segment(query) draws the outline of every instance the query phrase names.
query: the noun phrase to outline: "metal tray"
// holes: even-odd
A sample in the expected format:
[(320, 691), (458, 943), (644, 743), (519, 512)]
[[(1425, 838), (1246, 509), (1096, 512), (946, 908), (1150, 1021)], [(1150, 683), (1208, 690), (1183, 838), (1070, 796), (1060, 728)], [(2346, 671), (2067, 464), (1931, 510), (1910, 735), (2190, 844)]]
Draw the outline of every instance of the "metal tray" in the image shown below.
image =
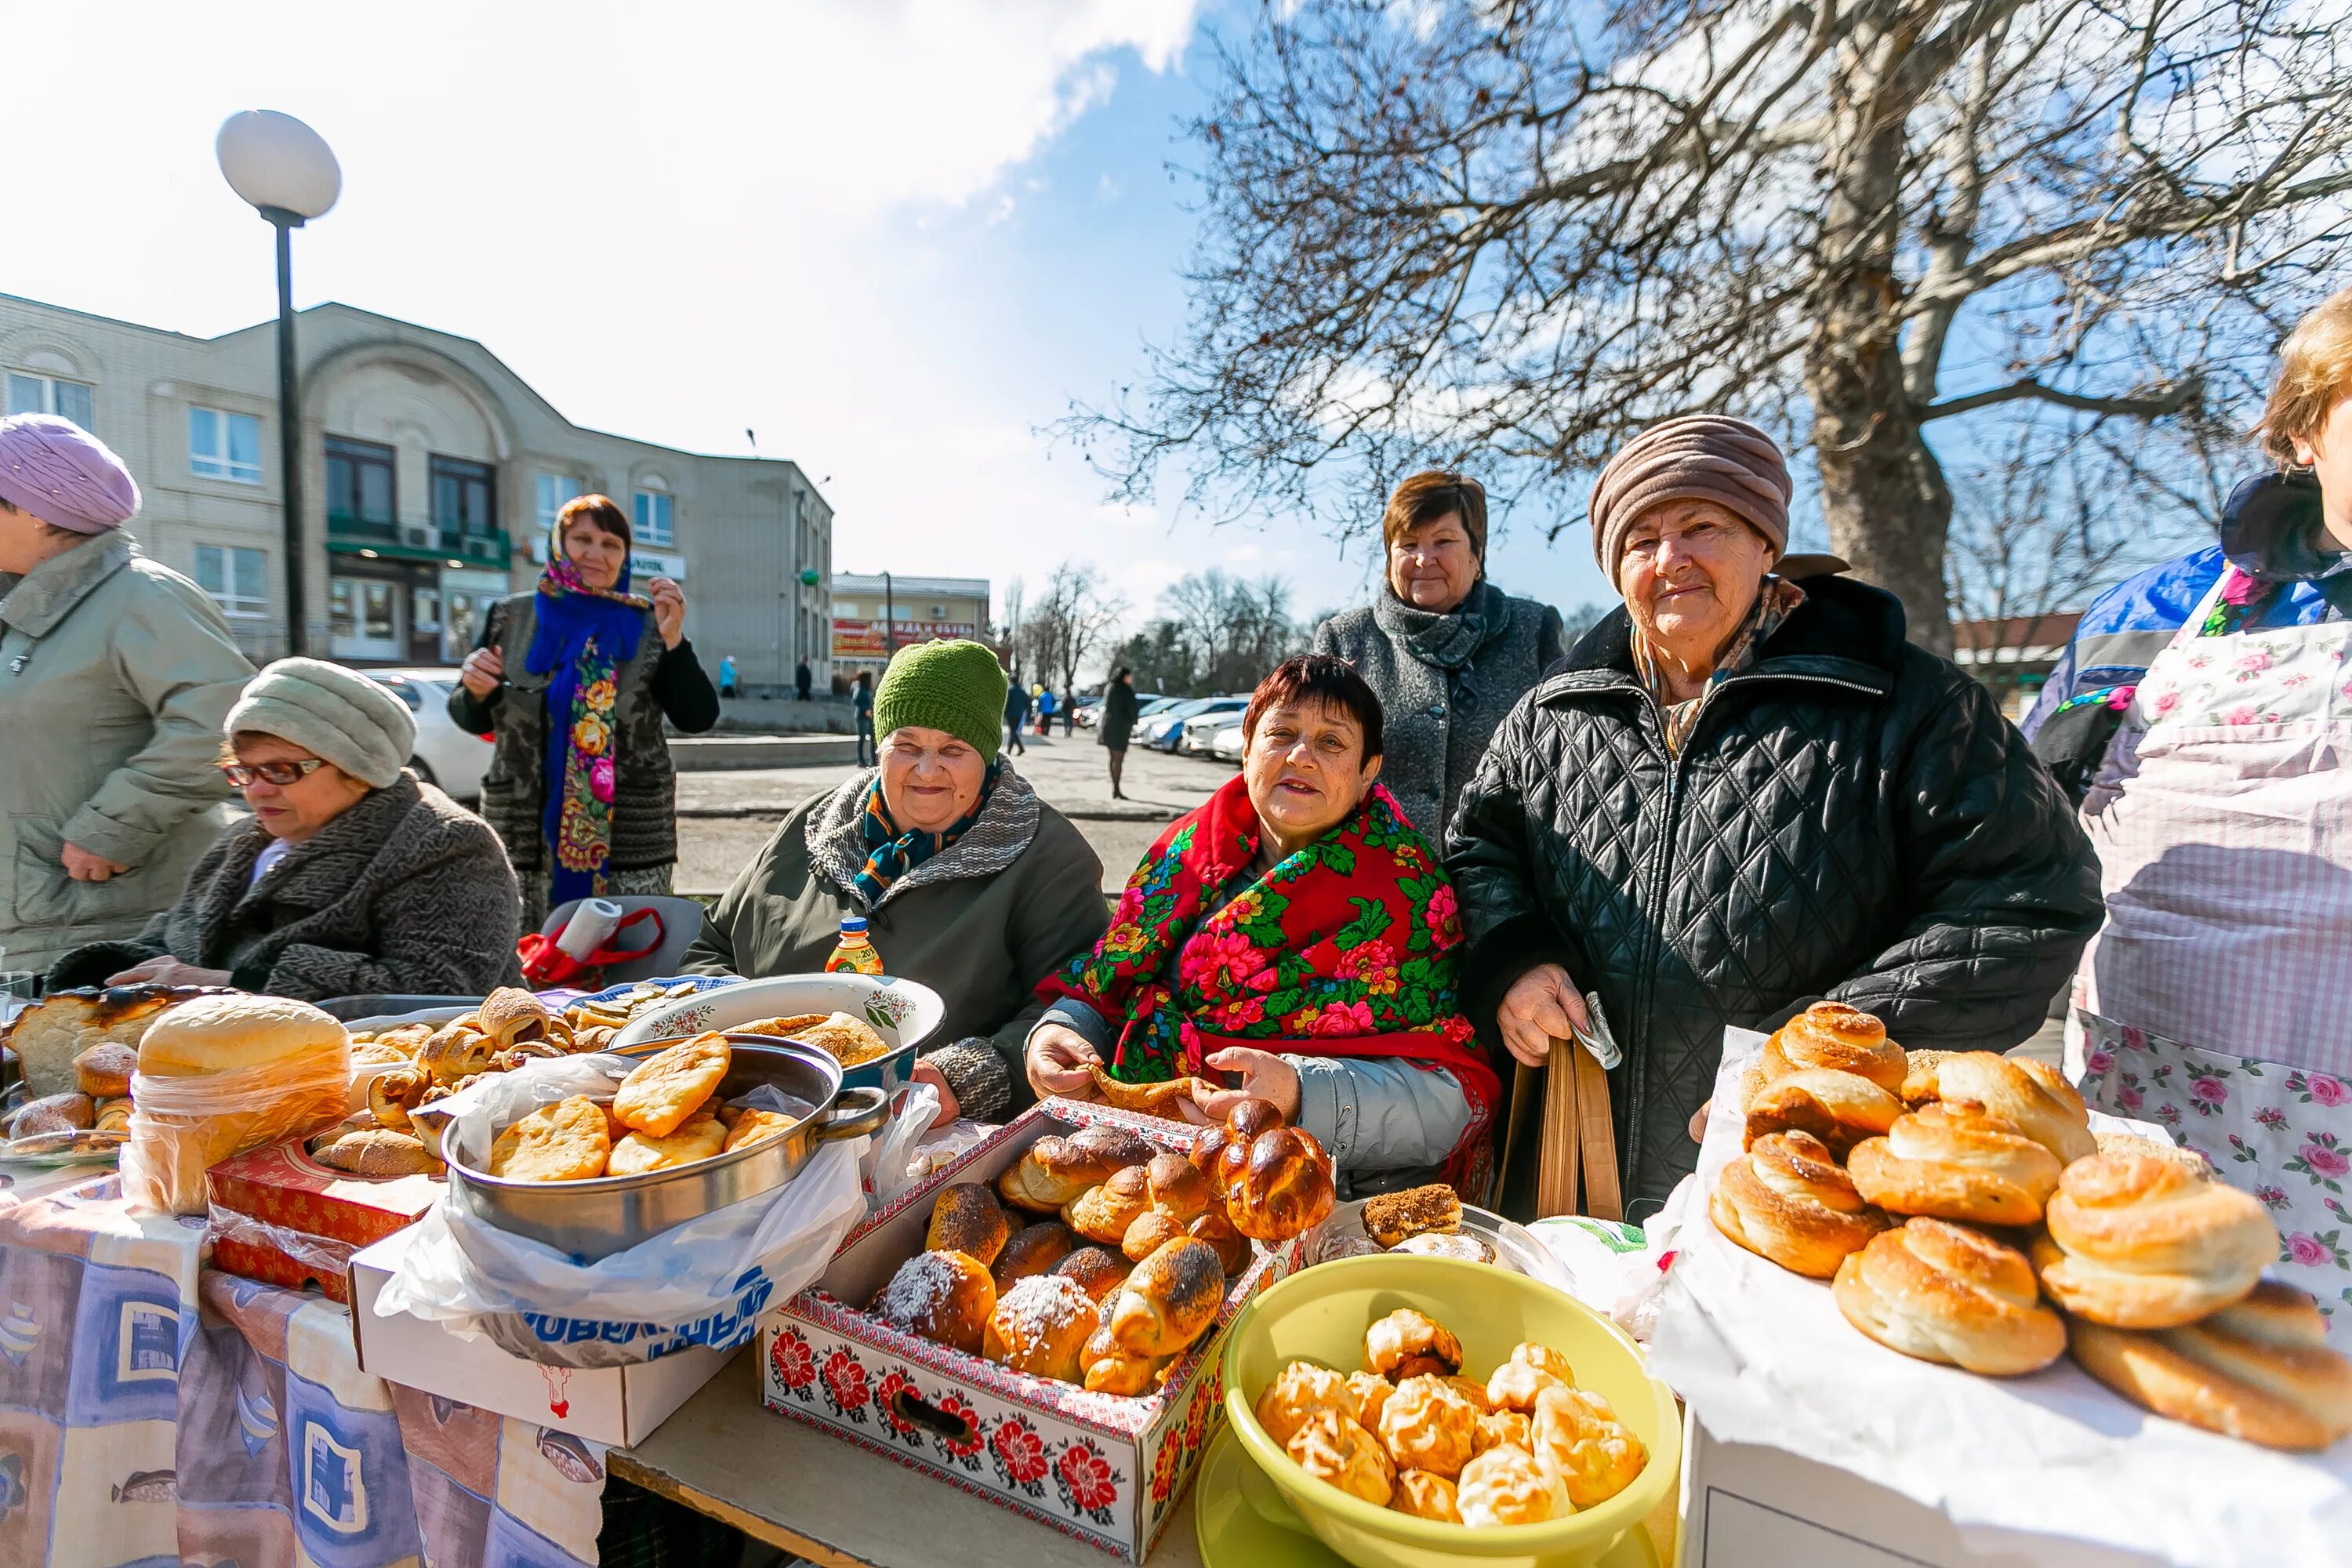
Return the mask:
[[(1479, 1236), (1496, 1251), (1496, 1264), (1569, 1292), (1571, 1281), (1564, 1268), (1533, 1234), (1520, 1226), (1489, 1211), (1464, 1204), (1461, 1230)], [(1307, 1232), (1301, 1241), (1306, 1268), (1328, 1259), (1328, 1250), (1342, 1237), (1364, 1237), (1361, 1218), (1363, 1200), (1339, 1204), (1324, 1222)]]

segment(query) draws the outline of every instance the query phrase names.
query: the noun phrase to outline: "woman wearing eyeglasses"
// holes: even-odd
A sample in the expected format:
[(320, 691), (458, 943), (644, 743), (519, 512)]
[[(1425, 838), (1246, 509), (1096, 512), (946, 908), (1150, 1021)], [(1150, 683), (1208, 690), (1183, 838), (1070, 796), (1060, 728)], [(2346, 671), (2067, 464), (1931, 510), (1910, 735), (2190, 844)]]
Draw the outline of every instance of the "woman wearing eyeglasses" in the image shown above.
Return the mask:
[(1566, 650), (1561, 616), (1547, 604), (1507, 595), (1484, 578), (1488, 518), (1484, 487), (1465, 475), (1435, 470), (1414, 475), (1397, 486), (1382, 515), (1386, 578), (1372, 605), (1333, 616), (1315, 629), (1312, 650), (1345, 658), (1379, 696), (1385, 716), (1387, 767), (1382, 781), (1414, 827), (1440, 845), (1457, 800), (1506, 714)]
[(404, 705), (377, 681), (332, 663), (296, 657), (273, 663), (250, 682), (227, 715), (221, 773), (242, 795), (252, 816), (225, 831), (195, 867), (176, 901), (131, 941), (92, 943), (67, 954), (49, 973), (49, 988), (140, 983), (226, 986), (306, 1000), (358, 994), (480, 994), (521, 981), (515, 946), (521, 894), (499, 839), (487, 823), (406, 770), (415, 723)]

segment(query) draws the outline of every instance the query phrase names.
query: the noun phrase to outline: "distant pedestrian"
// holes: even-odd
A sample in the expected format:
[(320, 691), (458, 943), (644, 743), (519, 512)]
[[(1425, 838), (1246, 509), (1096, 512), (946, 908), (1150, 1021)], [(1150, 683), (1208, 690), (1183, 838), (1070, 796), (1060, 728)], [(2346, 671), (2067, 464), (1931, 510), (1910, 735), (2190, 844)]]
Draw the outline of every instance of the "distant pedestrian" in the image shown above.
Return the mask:
[(1055, 710), (1055, 698), (1050, 689), (1040, 686), (1037, 698), (1037, 708), (1038, 719), (1037, 732), (1043, 737), (1050, 736), (1051, 725)]
[(1139, 713), (1139, 701), (1133, 687), (1131, 671), (1124, 666), (1116, 668), (1106, 689), (1099, 727), (1099, 743), (1107, 750), (1112, 799), (1126, 799), (1121, 790), (1124, 758)]
[(803, 658), (796, 663), (794, 676), (795, 694), (798, 700), (804, 702), (811, 700), (813, 675), (807, 661)]
[(1075, 693), (1066, 688), (1060, 697), (1059, 710), (1062, 717), (1065, 737), (1073, 735), (1077, 707)]
[(722, 658), (719, 667), (719, 690), (721, 699), (731, 699), (738, 695), (738, 671), (735, 658), (730, 654)]
[(875, 765), (875, 737), (873, 717), (874, 698), (873, 677), (871, 671), (861, 671), (856, 678), (852, 696), (857, 746), (857, 765), (862, 768)]
[(1003, 717), (1007, 731), (1007, 751), (1013, 754), (1023, 754), (1026, 752), (1022, 741), (1022, 732), (1028, 715), (1030, 700), (1016, 684), (1009, 681)]

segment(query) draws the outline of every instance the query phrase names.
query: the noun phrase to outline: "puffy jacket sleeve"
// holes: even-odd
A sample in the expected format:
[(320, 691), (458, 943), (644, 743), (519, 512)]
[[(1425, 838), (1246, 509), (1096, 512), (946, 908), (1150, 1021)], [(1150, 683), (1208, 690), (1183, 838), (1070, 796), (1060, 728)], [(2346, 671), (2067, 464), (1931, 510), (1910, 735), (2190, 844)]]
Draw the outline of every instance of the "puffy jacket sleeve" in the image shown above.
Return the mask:
[(210, 807), (230, 792), (217, 770), (225, 718), (254, 673), (214, 604), (195, 586), (172, 574), (140, 577), (141, 596), (127, 605), (111, 632), (115, 677), (153, 716), (149, 741), (100, 782), (94, 795), (64, 824), (64, 840), (127, 867), (139, 868), (193, 816)]
[(1496, 733), (1460, 800), (1447, 834), (1445, 865), (1454, 880), (1468, 940), (1461, 970), (1463, 1011), (1483, 1033), (1490, 1031), (1502, 994), (1524, 973), (1543, 963), (1559, 963), (1581, 981), (1581, 962), (1545, 908), (1535, 883), (1536, 846), (1527, 816), (1524, 773), (1532, 756), (1535, 693), (1524, 695)]
[[(1831, 992), (1831, 996), (1877, 1015), (1906, 1047), (2005, 1049), (2032, 1036), (2104, 917), (2096, 858), (2070, 803), (1981, 686), (1956, 669), (1945, 669), (1940, 692), (1917, 706), (1921, 718), (1895, 742), (1903, 748), (1891, 778), (1893, 826), (1900, 836), (1905, 881), (1915, 892), (1908, 916), (1883, 950)], [(1915, 652), (1904, 678), (1917, 679), (1930, 656)]]

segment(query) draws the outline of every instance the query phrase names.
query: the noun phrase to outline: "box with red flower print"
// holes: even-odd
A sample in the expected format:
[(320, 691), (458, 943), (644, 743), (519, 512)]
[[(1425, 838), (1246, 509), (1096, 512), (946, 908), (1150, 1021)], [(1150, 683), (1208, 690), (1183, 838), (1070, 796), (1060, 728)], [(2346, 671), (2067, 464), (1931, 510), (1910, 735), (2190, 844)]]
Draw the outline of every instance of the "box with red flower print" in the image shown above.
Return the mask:
[(345, 1269), (352, 1253), (415, 1222), (446, 1191), (446, 1180), (420, 1173), (387, 1178), (366, 1178), (322, 1166), (305, 1152), (305, 1136), (296, 1136), (236, 1155), (208, 1169), (214, 1266), (228, 1273), (292, 1289), (318, 1289), (336, 1302), (347, 1301)]
[(1216, 1325), (1171, 1366), (1163, 1389), (1150, 1395), (1123, 1398), (1033, 1376), (904, 1333), (860, 1310), (906, 1258), (923, 1249), (930, 1209), (940, 1188), (955, 1182), (994, 1181), (1038, 1138), (1102, 1122), (1130, 1128), (1162, 1148), (1188, 1149), (1193, 1131), (1185, 1125), (1055, 1099), (1030, 1110), (851, 1232), (823, 1280), (768, 1317), (761, 1334), (763, 1399), (769, 1408), (821, 1427), (1136, 1563), (1149, 1552), (1223, 1417), (1219, 1363), (1225, 1329), (1248, 1299), (1297, 1265), (1297, 1243), (1260, 1249), (1250, 1268), (1231, 1282)]

